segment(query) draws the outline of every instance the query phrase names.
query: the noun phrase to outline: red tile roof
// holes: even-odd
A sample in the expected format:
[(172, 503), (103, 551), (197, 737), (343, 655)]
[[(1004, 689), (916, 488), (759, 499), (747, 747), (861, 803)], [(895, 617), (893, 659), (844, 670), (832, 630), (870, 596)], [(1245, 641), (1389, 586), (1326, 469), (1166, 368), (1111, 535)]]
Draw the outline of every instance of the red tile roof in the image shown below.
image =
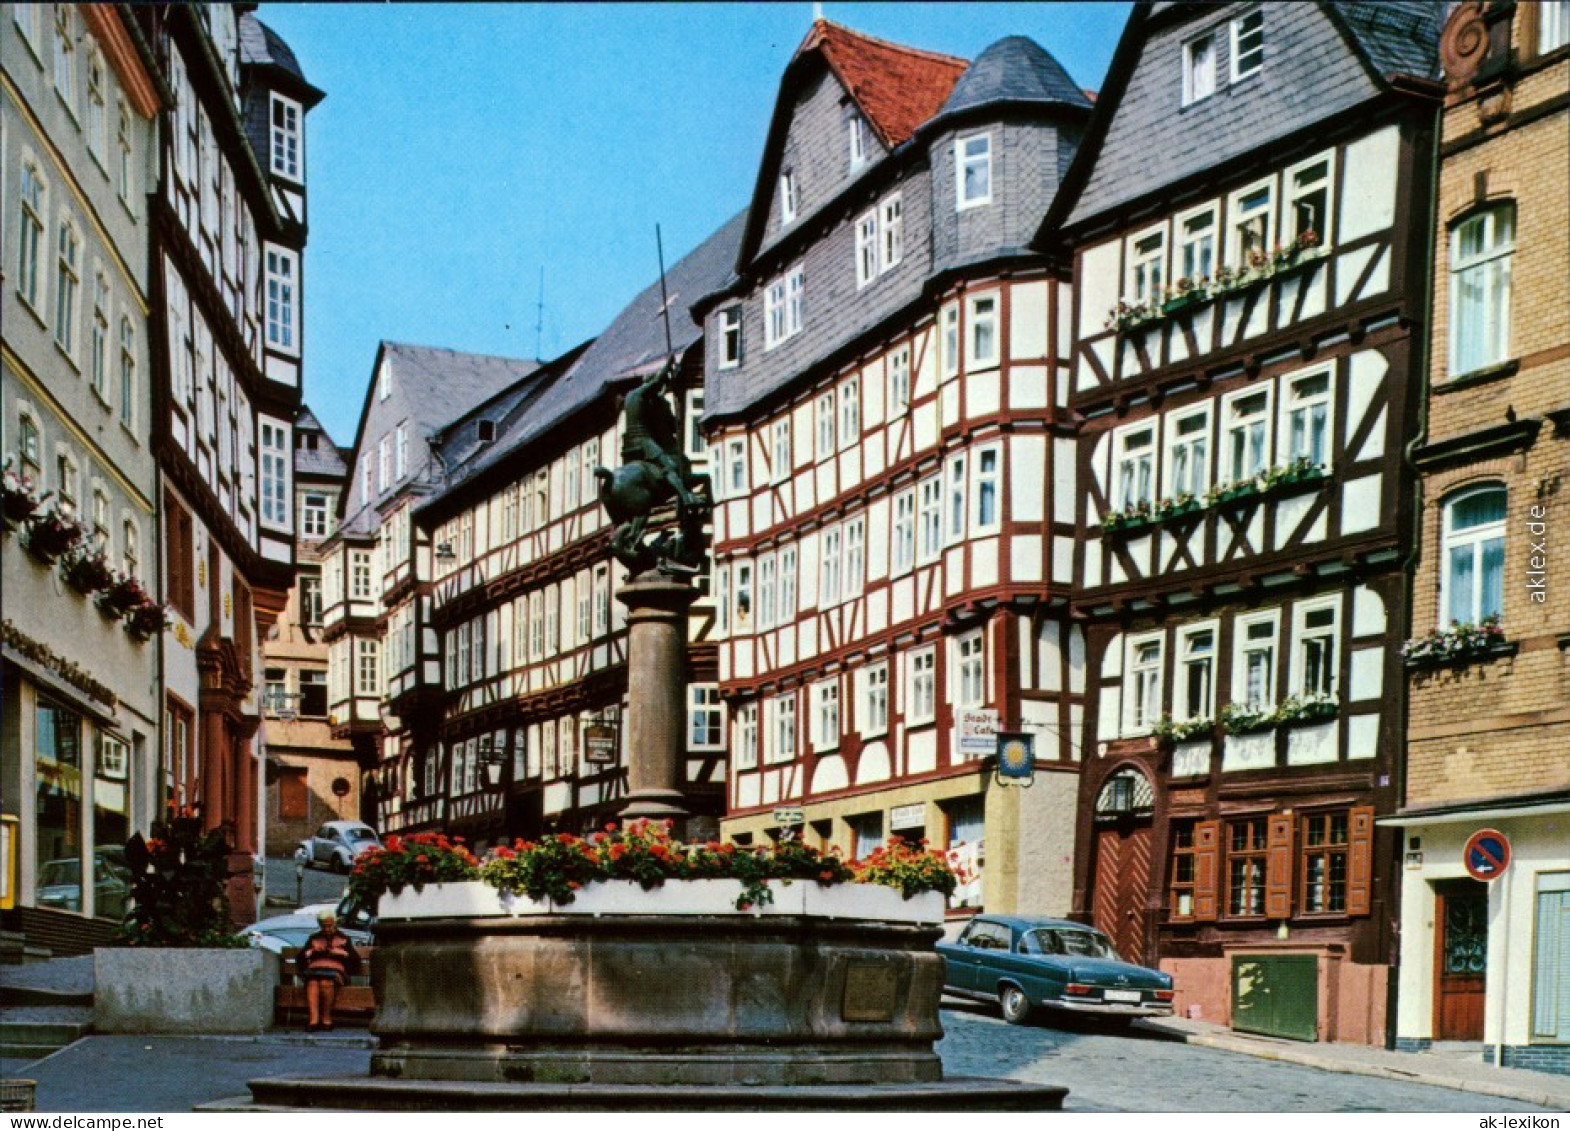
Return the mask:
[(797, 58), (813, 50), (820, 51), (829, 66), (861, 108), (862, 114), (890, 149), (902, 143), (940, 110), (968, 63), (963, 59), (903, 46), (858, 33), (821, 18), (815, 22), (795, 54)]

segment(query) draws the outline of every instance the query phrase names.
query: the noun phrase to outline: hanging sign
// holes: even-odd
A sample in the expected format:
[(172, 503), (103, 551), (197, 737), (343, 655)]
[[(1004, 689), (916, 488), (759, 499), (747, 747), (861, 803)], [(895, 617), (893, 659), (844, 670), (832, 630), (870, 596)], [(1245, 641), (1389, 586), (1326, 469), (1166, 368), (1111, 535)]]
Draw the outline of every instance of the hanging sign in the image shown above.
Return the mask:
[(1474, 833), (1467, 841), (1463, 851), (1463, 861), (1468, 874), (1478, 881), (1490, 881), (1504, 874), (1511, 861), (1511, 849), (1509, 839), (1503, 834), (1493, 829), (1483, 829)]
[(615, 726), (596, 722), (584, 727), (584, 759), (591, 764), (614, 764), (618, 761), (617, 740), (617, 730)]
[(997, 775), (1002, 780), (1019, 779), (1033, 780), (1035, 771), (1034, 735), (1029, 733), (1000, 732), (996, 735)]

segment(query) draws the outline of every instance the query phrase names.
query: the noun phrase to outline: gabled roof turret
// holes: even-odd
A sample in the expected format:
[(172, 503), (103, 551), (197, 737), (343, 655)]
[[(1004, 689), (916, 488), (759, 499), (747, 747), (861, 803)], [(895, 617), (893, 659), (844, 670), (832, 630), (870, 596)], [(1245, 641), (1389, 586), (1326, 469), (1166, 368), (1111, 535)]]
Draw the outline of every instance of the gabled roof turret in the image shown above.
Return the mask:
[(1011, 35), (993, 44), (981, 53), (962, 75), (940, 111), (940, 117), (986, 106), (1009, 103), (1057, 103), (1087, 109), (1092, 105), (1090, 100), (1053, 56), (1030, 38)]

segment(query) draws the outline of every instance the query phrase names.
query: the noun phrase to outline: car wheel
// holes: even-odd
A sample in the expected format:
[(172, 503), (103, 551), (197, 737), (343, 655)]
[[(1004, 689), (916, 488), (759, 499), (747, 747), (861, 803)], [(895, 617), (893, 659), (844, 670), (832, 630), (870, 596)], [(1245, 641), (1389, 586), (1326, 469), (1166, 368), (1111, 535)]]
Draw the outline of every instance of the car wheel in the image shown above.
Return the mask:
[(1017, 1025), (1026, 1023), (1032, 1011), (1031, 1003), (1023, 991), (1014, 985), (1006, 984), (1000, 987), (999, 999), (1001, 1015), (1006, 1022)]

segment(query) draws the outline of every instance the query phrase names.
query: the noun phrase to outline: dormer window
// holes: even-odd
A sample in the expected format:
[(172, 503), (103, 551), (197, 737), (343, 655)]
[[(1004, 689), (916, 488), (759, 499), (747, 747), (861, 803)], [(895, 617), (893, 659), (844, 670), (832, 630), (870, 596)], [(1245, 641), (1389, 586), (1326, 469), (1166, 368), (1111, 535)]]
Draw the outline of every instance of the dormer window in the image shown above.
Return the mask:
[(976, 136), (955, 141), (957, 211), (991, 203), (991, 160), (990, 133)]
[(796, 219), (798, 212), (798, 195), (796, 178), (793, 170), (787, 169), (780, 176), (780, 208), (782, 225), (788, 225)]
[(1263, 9), (1257, 9), (1232, 21), (1230, 26), (1231, 36), (1231, 79), (1234, 83), (1252, 76), (1262, 70), (1264, 52)]
[(1216, 92), (1216, 37), (1214, 33), (1207, 33), (1184, 44), (1183, 75), (1183, 104), (1188, 105), (1206, 98)]
[(719, 369), (733, 369), (740, 365), (742, 345), (742, 311), (740, 306), (732, 306), (720, 311), (719, 359), (718, 364)]
[(847, 121), (847, 127), (850, 165), (851, 169), (858, 169), (867, 162), (866, 122), (858, 112), (852, 112)]
[(303, 180), (301, 155), (300, 104), (276, 93), (272, 93), (270, 111), (270, 164), (272, 173), (297, 181)]

